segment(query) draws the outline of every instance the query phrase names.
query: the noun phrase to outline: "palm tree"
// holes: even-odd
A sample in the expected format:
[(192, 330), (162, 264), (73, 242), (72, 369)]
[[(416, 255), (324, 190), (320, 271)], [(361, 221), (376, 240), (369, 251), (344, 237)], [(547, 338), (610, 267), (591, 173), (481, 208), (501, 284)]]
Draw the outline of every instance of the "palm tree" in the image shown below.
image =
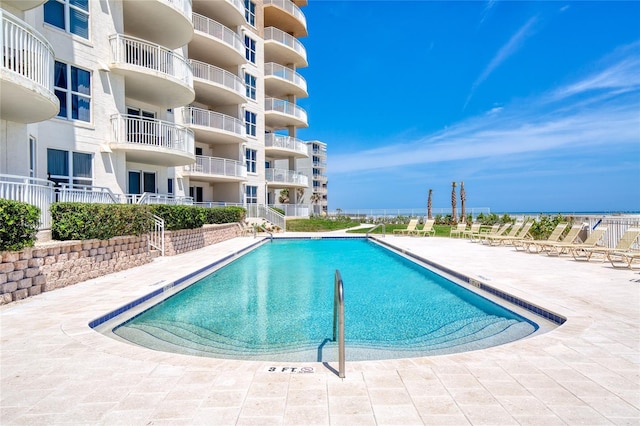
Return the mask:
[(452, 221), (453, 223), (457, 223), (457, 205), (456, 189), (456, 184), (455, 180), (452, 184), (451, 204), (452, 206)]
[(431, 220), (432, 218), (432, 194), (433, 190), (431, 189), (429, 189), (428, 194), (428, 202), (427, 207), (428, 219)]
[(466, 222), (466, 214), (465, 207), (466, 197), (466, 193), (464, 187), (464, 183), (462, 180), (460, 183), (460, 189), (461, 209), (461, 220), (462, 222)]
[(314, 206), (313, 213), (316, 214), (317, 214), (316, 210), (317, 205), (320, 201), (321, 199), (321, 195), (318, 193), (312, 193), (312, 194), (310, 197), (310, 201)]

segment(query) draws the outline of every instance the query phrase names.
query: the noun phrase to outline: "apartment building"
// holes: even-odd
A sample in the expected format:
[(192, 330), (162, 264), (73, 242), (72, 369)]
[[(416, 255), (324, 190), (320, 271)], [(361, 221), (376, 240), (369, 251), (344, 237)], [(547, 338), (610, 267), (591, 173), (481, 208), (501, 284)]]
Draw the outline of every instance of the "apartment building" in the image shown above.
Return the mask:
[(297, 170), (309, 177), (310, 185), (304, 191), (302, 205), (308, 205), (310, 209), (310, 213), (316, 215), (328, 212), (328, 179), (326, 174), (327, 162), (327, 147), (326, 143), (316, 140), (305, 142), (308, 153), (308, 156), (297, 160)]
[[(308, 95), (306, 82), (297, 70), (307, 66), (306, 50), (300, 39), (307, 35), (306, 19), (301, 9), (305, 0), (1, 0), (3, 59), (1, 79), (0, 142), (0, 180), (20, 176), (54, 182), (61, 195), (80, 190), (93, 195), (109, 193), (108, 198), (120, 202), (150, 202), (199, 203), (203, 205), (236, 204), (299, 204), (301, 191), (309, 186), (309, 178), (296, 169), (296, 160), (310, 156), (305, 142), (296, 138), (296, 129), (309, 126), (306, 113), (295, 101)], [(279, 194), (291, 194), (285, 200)]]

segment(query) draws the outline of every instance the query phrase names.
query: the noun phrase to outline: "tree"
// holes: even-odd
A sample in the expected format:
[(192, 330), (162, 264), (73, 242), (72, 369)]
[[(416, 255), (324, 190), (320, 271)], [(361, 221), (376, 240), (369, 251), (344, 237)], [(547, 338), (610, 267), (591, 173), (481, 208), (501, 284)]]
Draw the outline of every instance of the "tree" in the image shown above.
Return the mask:
[(429, 189), (428, 194), (428, 202), (427, 207), (428, 219), (431, 220), (432, 218), (432, 196), (433, 190), (431, 189)]
[(452, 223), (457, 223), (457, 207), (456, 186), (456, 181), (452, 182), (452, 191), (451, 198), (452, 212), (451, 219)]
[(289, 202), (289, 190), (285, 188), (280, 191), (280, 194), (278, 199), (279, 203), (284, 204), (288, 204)]
[(461, 209), (461, 219), (462, 223), (467, 221), (466, 214), (465, 206), (466, 198), (466, 193), (464, 187), (464, 183), (462, 180), (460, 183), (460, 189)]

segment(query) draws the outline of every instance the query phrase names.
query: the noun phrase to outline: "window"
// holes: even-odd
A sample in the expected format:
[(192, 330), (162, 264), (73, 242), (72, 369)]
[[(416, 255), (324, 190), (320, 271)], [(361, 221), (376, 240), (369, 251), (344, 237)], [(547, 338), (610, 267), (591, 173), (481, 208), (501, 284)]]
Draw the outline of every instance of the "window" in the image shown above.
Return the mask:
[(54, 79), (55, 93), (59, 100), (60, 106), (58, 117), (67, 119), (91, 122), (91, 74), (89, 72), (61, 62), (56, 61), (55, 66)]
[(49, 0), (44, 6), (44, 20), (45, 22), (65, 31), (87, 39), (89, 38), (89, 31), (88, 27), (89, 21), (89, 0)]
[(249, 0), (244, 0), (245, 14), (245, 18), (246, 20), (250, 25), (255, 27), (255, 3)]
[(257, 186), (247, 186), (245, 196), (246, 194), (246, 203), (249, 204), (257, 204)]
[(141, 194), (145, 192), (153, 193), (157, 193), (156, 182), (156, 172), (136, 171), (128, 171), (128, 194)]
[(256, 98), (256, 77), (250, 74), (246, 73), (245, 74), (246, 96), (248, 98), (255, 100)]
[(246, 151), (245, 158), (246, 156), (246, 162), (247, 172), (250, 173), (257, 173), (256, 169), (257, 161), (257, 151), (252, 149), (247, 148)]
[(248, 36), (245, 35), (244, 39), (245, 43), (245, 55), (246, 59), (252, 63), (256, 64), (256, 42)]
[(247, 135), (256, 136), (256, 113), (254, 113), (250, 111), (245, 111), (245, 121), (246, 133)]
[(29, 136), (29, 176), (31, 177), (35, 177), (36, 175), (36, 140), (33, 136)]
[(54, 149), (47, 149), (47, 171), (50, 180), (58, 184), (92, 185), (93, 180), (92, 175), (92, 155), (86, 153), (72, 152)]
[(168, 178), (167, 185), (167, 190), (168, 194), (173, 194), (174, 192), (173, 186), (174, 182), (175, 181), (171, 178)]
[(189, 196), (193, 198), (194, 202), (202, 203), (203, 201), (203, 187), (195, 186), (191, 186), (189, 189)]

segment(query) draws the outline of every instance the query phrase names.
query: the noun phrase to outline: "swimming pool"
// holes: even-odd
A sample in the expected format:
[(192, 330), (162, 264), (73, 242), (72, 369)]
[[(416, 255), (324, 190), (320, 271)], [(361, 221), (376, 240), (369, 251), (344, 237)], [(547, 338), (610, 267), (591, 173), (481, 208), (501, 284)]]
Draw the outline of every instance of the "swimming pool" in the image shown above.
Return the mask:
[(339, 268), (345, 284), (345, 331), (348, 361), (412, 357), (475, 350), (511, 342), (529, 336), (537, 330), (537, 324), (367, 239), (280, 239), (264, 244), (135, 317), (113, 328), (113, 333), (119, 338), (157, 350), (223, 358), (286, 361), (334, 361), (338, 352), (332, 340), (333, 274)]

